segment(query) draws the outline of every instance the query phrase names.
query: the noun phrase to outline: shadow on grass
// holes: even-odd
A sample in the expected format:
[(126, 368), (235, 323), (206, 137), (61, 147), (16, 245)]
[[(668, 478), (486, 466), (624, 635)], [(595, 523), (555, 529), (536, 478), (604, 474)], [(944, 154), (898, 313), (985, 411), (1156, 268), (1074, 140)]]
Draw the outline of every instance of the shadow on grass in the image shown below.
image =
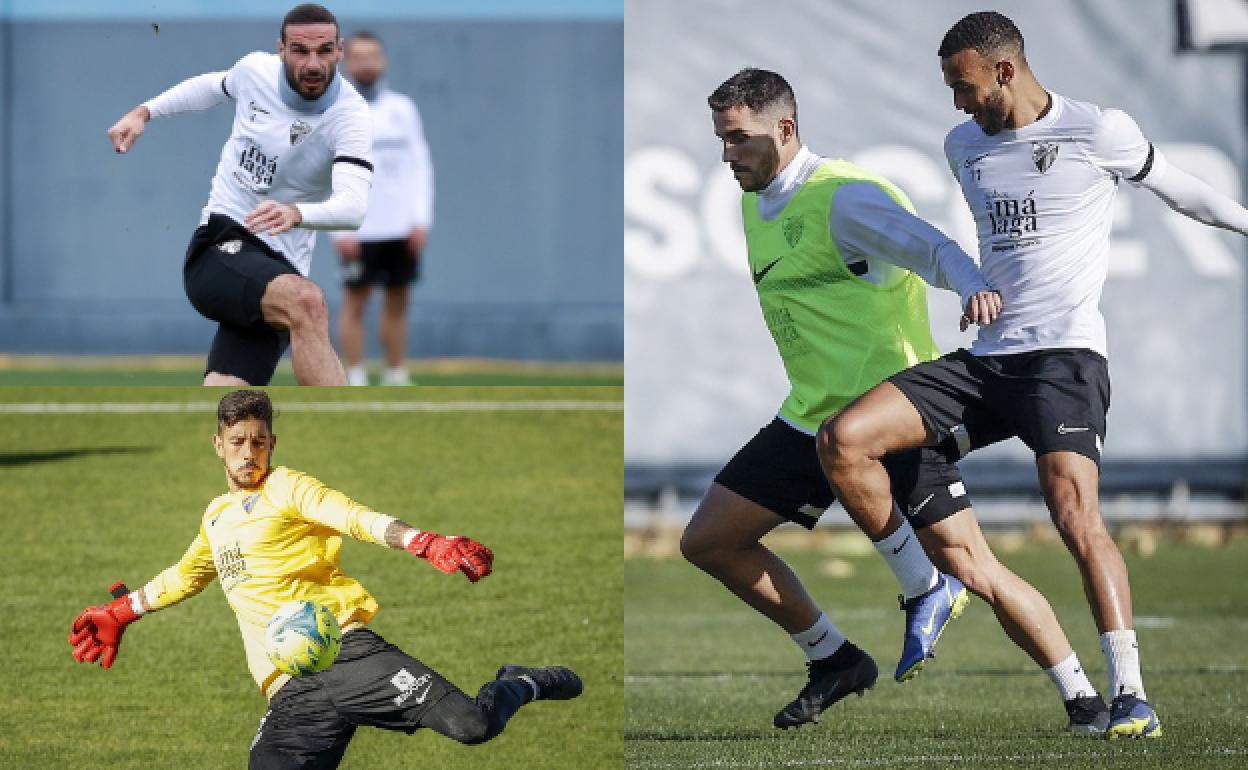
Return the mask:
[(16, 467), (40, 463), (57, 462), (96, 455), (131, 454), (150, 453), (156, 451), (156, 447), (89, 447), (87, 448), (35, 451), (29, 452), (0, 452), (0, 467)]

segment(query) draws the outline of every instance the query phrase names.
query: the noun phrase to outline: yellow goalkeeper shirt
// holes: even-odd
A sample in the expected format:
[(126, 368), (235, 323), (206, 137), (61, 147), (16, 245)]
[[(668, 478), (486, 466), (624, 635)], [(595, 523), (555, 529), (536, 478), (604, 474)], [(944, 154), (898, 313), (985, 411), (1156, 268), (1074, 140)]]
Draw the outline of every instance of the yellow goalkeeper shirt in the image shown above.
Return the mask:
[(195, 595), (217, 576), (238, 621), (250, 671), (262, 691), (270, 698), (289, 678), (275, 670), (264, 650), (264, 637), (267, 620), (282, 603), (307, 599), (330, 607), (341, 626), (369, 622), (380, 606), (360, 583), (341, 572), (337, 566), (343, 534), (368, 542), (384, 545), (384, 531), (393, 518), (370, 510), (305, 474), (281, 466), (272, 470), (260, 488), (224, 494), (213, 500), (206, 508), (197, 536), (179, 562), (165, 570), (142, 589), (152, 610), (167, 607)]

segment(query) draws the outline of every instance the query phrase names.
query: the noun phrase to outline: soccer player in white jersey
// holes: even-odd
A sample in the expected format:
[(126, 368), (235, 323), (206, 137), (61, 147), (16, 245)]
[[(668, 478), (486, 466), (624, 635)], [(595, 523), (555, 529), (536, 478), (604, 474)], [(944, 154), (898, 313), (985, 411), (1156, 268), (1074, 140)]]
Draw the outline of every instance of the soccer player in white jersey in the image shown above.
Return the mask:
[(1077, 562), (1108, 665), (1112, 697), (1106, 737), (1160, 737), (1162, 724), (1144, 692), (1126, 566), (1099, 513), (1098, 486), (1109, 396), (1105, 323), (1097, 307), (1106, 275), (1114, 196), (1121, 181), (1153, 191), (1172, 208), (1203, 223), (1248, 234), (1248, 210), (1167, 162), (1127, 113), (1070, 99), (1042, 88), (1027, 64), (1021, 32), (1007, 17), (992, 11), (964, 17), (948, 31), (938, 51), (955, 106), (972, 117), (949, 133), (945, 145), (948, 162), (974, 215), (978, 231), (981, 268), (987, 281), (1001, 292), (1005, 309), (993, 323), (981, 328), (972, 347), (908, 369), (870, 391), (820, 430), (819, 448), (822, 464), (844, 507), (869, 520), (883, 520), (891, 513), (888, 478), (879, 460), (890, 451), (936, 444), (953, 432), (966, 432), (973, 448), (1017, 435), (1035, 454), (1041, 488), (1056, 527)]
[[(531, 668), (505, 664), (473, 699), (424, 663), (404, 652), (367, 627), (380, 606), (364, 586), (338, 569), (342, 535), (408, 552), (450, 575), (462, 572), (473, 584), (491, 574), (493, 553), (475, 540), (419, 530), (399, 519), (371, 510), (309, 476), (271, 463), (275, 444), (272, 403), (264, 391), (244, 390), (230, 392), (219, 401), (213, 447), (223, 464), (228, 491), (209, 503), (197, 528), (197, 534), (180, 560), (132, 593), (115, 583), (111, 603), (86, 608), (73, 622), (69, 640), (76, 660), (112, 667), (126, 628), (143, 616), (190, 599), (217, 578), (238, 621), (249, 671), (270, 704), (250, 749), (250, 769), (337, 768), (358, 725), (411, 733), (425, 727), (465, 744), (479, 744), (496, 737), (519, 708), (536, 699), (563, 700), (578, 697), (583, 685), (574, 672), (562, 667)], [(343, 630), (341, 651), (327, 671), (295, 678), (277, 671), (266, 655), (264, 641), (267, 621), (281, 604), (294, 600), (309, 600), (330, 608)]]
[(434, 193), (432, 164), (418, 109), (409, 97), (389, 89), (383, 79), (386, 65), (384, 49), (379, 38), (369, 31), (357, 31), (346, 40), (344, 71), (368, 103), (373, 120), (374, 178), (368, 213), (357, 234), (332, 233), (343, 269), (346, 292), (339, 318), (339, 338), (350, 385), (368, 385), (368, 373), (364, 361), (364, 313), (374, 284), (385, 288), (378, 329), (386, 365), (381, 378), (382, 385), (407, 385), (411, 383), (405, 363), (409, 285), (419, 278), (421, 258), (432, 222)]
[[(969, 256), (949, 238), (917, 217), (904, 193), (883, 178), (844, 161), (816, 156), (798, 138), (796, 100), (788, 83), (777, 73), (749, 68), (728, 79), (707, 99), (724, 158), (744, 192), (742, 209), (751, 272), (767, 324), (785, 366), (792, 389), (773, 420), (735, 454), (715, 478), (682, 536), (682, 554), (754, 609), (785, 630), (809, 662), (808, 681), (796, 698), (773, 717), (775, 727), (788, 728), (814, 721), (833, 703), (875, 684), (877, 665), (831, 622), (786, 563), (760, 541), (763, 536), (787, 520), (811, 529), (834, 499), (815, 452), (815, 433), (823, 420), (875, 384), (915, 362), (939, 355), (930, 334), (924, 281), (960, 293), (968, 322), (991, 322), (1001, 306)], [(1054, 665), (1075, 655), (1051, 607), (1041, 594), (995, 559), (979, 528), (955, 463), (960, 443), (955, 437), (938, 448), (902, 452), (888, 459), (893, 495), (903, 511), (863, 529), (899, 580), (906, 617), (906, 640), (894, 677), (901, 682), (918, 673), (947, 623), (967, 600), (967, 589), (988, 601), (1008, 635), (1052, 678)], [(1075, 732), (1104, 729), (1104, 720), (1078, 703), (1066, 682), (1055, 681)], [(939, 574), (933, 561), (952, 574)]]
[(267, 384), (288, 343), (295, 375), (300, 384), (345, 385), (345, 373), (329, 339), (327, 309), (322, 291), (307, 278), (316, 230), (355, 229), (364, 220), (372, 174), (371, 124), (366, 103), (335, 71), (343, 51), (336, 18), (322, 6), (306, 3), (291, 10), (282, 21), (277, 55), (255, 52), (240, 59), (231, 69), (192, 77), (128, 112), (107, 132), (117, 153), (129, 152), (150, 119), (209, 108), (230, 100), (236, 101), (232, 133), (223, 148), (209, 198), (187, 252), (183, 269), (185, 292), (198, 312), (219, 324), (207, 361), (204, 385)]

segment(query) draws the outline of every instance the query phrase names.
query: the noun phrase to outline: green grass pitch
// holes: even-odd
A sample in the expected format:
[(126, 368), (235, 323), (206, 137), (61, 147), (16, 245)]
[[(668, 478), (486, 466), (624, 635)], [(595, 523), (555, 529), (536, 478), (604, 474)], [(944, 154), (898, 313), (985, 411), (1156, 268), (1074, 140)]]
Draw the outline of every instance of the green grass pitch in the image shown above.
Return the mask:
[[(1048, 678), (1005, 638), (988, 606), (978, 599), (948, 628), (938, 647), (938, 655), (916, 679), (901, 685), (891, 680), (902, 636), (903, 614), (897, 609), (895, 581), (877, 554), (837, 557), (852, 566), (852, 577), (826, 577), (838, 571), (819, 568), (829, 556), (800, 552), (786, 556), (834, 622), (878, 661), (882, 677), (865, 698), (852, 696), (826, 712), (820, 724), (784, 732), (771, 728), (772, 715), (795, 695), (805, 681), (804, 658), (782, 632), (727, 593), (721, 585), (678, 559), (628, 559), (625, 564), (626, 601), (625, 766), (632, 768), (955, 768), (967, 767), (1186, 768), (1248, 767), (1248, 543), (1242, 538), (1218, 550), (1163, 544), (1150, 559), (1128, 555), (1146, 687), (1163, 721), (1164, 737), (1155, 741), (1112, 742), (1064, 734), (1065, 713)], [(1060, 545), (1036, 544), (1001, 558), (1048, 596), (1094, 684), (1105, 690), (1105, 664), (1075, 565)]]
[[(382, 607), (371, 627), (472, 694), (503, 663), (566, 664), (581, 673), (587, 690), (576, 702), (539, 702), (521, 709), (502, 736), (483, 746), (464, 747), (425, 729), (410, 736), (361, 727), (347, 752), (343, 768), (478, 767), (555, 768), (618, 767), (622, 761), (623, 670), (621, 529), (623, 420), (621, 387), (516, 388), (272, 389), (278, 410), (276, 462), (306, 471), (372, 507), (434, 531), (475, 536), (496, 551), (495, 574), (478, 584), (439, 572), (406, 554), (345, 538), (341, 567), (368, 587)], [(179, 558), (195, 534), (204, 506), (225, 488), (223, 474), (208, 439), (215, 428), (213, 412), (14, 414), (11, 402), (213, 402), (222, 390), (124, 388), (0, 389), (0, 411), (4, 618), (0, 631), (6, 675), (0, 679), (0, 768), (242, 768), (266, 702), (248, 674), (235, 619), (216, 582), (185, 603), (144, 618), (129, 629), (113, 669), (75, 663), (66, 640), (71, 621), (85, 605), (107, 601), (107, 587), (118, 578), (136, 587)], [(345, 410), (357, 403), (416, 399), (422, 402), (601, 401), (607, 406), (568, 411), (410, 412), (298, 410), (296, 401), (333, 402)]]

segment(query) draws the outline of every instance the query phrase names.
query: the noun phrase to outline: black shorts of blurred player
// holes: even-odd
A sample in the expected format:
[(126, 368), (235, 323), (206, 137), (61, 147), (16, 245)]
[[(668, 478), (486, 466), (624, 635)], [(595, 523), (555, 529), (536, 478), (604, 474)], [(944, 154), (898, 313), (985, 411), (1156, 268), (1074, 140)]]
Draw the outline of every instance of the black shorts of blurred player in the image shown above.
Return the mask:
[(349, 259), (350, 246), (339, 240), (339, 249), (346, 291), (339, 322), (339, 336), (351, 384), (367, 384), (367, 376), (364, 366), (364, 341), (363, 318), (373, 285), (384, 287), (384, 296), (379, 332), (387, 368), (382, 381), (387, 384), (407, 384), (408, 380), (404, 366), (406, 351), (406, 316), (409, 298), (409, 286), (420, 278), (421, 254), (413, 248), (411, 238), (374, 241), (357, 241), (359, 254)]
[(231, 218), (215, 213), (196, 230), (189, 244), (184, 265), (184, 290), (198, 313), (219, 323), (208, 357), (206, 371), (238, 377), (253, 385), (268, 384), (282, 355), (289, 343), (289, 336), (285, 331), (274, 328), (264, 321), (261, 300), (269, 283), (278, 276), (286, 274), (298, 275), (298, 271), (283, 257)]
[[(724, 467), (714, 479), (716, 483), (761, 506), (808, 529), (813, 529), (819, 518), (836, 499), (820, 465), (813, 437), (776, 418), (755, 435)], [(939, 446), (906, 451), (885, 457), (883, 461), (890, 478), (894, 499), (915, 530), (923, 529), (972, 506), (956, 464), (960, 454), (959, 437), (954, 437)]]
[(360, 258), (343, 264), (344, 285), (351, 289), (376, 285), (388, 288), (406, 286), (420, 279), (420, 255), (412, 252), (406, 238), (378, 241), (360, 241)]
[(410, 733), (426, 727), (463, 744), (480, 744), (498, 735), (515, 712), (533, 697), (528, 683), (517, 679), (487, 681), (473, 699), (429, 667), (365, 627), (344, 633), (342, 648), (332, 667), (321, 673), (292, 679), (275, 694), (250, 747), (249, 770), (322, 770), (337, 768), (358, 726), (367, 726)]

